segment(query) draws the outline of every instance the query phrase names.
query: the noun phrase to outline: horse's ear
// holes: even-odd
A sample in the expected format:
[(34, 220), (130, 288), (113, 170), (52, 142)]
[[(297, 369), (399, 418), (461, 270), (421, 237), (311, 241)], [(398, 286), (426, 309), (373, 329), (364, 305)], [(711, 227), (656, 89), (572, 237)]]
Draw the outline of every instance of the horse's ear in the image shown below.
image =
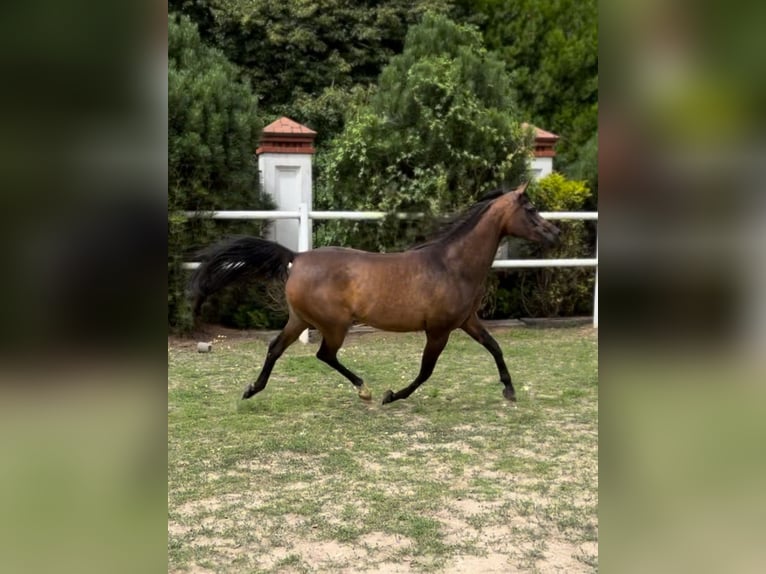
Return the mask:
[(520, 186), (516, 188), (515, 193), (520, 196), (524, 194), (528, 186), (529, 182), (528, 180), (527, 182), (523, 182)]

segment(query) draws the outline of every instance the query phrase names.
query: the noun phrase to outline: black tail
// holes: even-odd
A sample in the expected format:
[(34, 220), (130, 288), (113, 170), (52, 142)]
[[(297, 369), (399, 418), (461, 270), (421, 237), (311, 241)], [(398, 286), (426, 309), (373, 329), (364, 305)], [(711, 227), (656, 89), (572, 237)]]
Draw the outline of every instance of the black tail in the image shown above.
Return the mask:
[(296, 254), (289, 249), (274, 242), (255, 237), (239, 236), (230, 238), (209, 247), (198, 253), (200, 264), (191, 277), (189, 284), (189, 294), (194, 302), (194, 316), (198, 314), (200, 307), (207, 297), (231, 283), (248, 279), (286, 279), (289, 265), (293, 260)]

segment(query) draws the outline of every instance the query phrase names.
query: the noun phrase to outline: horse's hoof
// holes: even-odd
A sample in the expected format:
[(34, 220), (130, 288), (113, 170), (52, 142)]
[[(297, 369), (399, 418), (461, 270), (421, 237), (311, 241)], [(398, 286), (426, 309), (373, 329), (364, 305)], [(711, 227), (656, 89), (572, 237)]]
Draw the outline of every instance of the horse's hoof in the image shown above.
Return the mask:
[(387, 390), (384, 394), (382, 400), (382, 404), (387, 404), (394, 401), (394, 395), (393, 391), (389, 390)]
[(515, 392), (512, 388), (508, 387), (505, 387), (503, 391), (503, 396), (508, 400), (512, 402), (516, 402), (516, 397)]
[(369, 401), (372, 399), (372, 395), (371, 391), (367, 385), (363, 383), (358, 392), (358, 394), (359, 398), (364, 401)]
[(242, 397), (243, 400), (248, 399), (253, 396), (255, 393), (255, 391), (251, 384), (250, 386), (246, 387)]

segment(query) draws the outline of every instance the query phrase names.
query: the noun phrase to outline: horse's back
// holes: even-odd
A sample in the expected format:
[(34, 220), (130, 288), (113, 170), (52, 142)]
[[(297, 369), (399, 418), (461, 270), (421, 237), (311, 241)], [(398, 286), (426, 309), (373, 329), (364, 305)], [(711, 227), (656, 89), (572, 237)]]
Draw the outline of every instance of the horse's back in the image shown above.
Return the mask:
[(349, 298), (356, 296), (379, 294), (393, 278), (399, 277), (404, 280), (412, 274), (414, 263), (409, 252), (388, 254), (368, 252), (349, 248), (325, 247), (299, 254), (293, 262), (288, 281), (295, 289), (306, 290), (333, 291), (338, 297)]
[(452, 297), (447, 279), (422, 251), (410, 251), (386, 254), (368, 252), (346, 248), (330, 247), (302, 253), (297, 256), (290, 271), (286, 292), (289, 304), (302, 318), (320, 328), (322, 324), (362, 322), (381, 329), (393, 331), (413, 331), (427, 329), (432, 322), (446, 318), (444, 308)]

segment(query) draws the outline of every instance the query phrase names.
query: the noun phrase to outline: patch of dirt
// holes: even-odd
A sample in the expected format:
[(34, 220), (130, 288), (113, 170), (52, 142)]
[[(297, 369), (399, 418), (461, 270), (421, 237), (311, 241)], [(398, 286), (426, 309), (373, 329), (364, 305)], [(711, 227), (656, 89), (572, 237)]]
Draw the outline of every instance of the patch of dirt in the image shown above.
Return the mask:
[(518, 571), (513, 568), (509, 562), (508, 556), (498, 553), (490, 553), (486, 556), (479, 557), (475, 556), (465, 556), (457, 557), (447, 568), (443, 570), (444, 574), (463, 574), (467, 573), (498, 574), (507, 574)]
[[(410, 446), (410, 449), (417, 451), (431, 451), (437, 449), (442, 449), (454, 452), (458, 452), (464, 454), (474, 454), (476, 450), (464, 441), (456, 441), (445, 443), (440, 443), (434, 444), (429, 441), (425, 441), (423, 442), (414, 444)], [(423, 439), (428, 438), (427, 436), (421, 436), (415, 438)], [(425, 432), (420, 434), (425, 435)]]
[(409, 563), (405, 561), (394, 562), (384, 562), (373, 567), (362, 570), (358, 569), (350, 569), (342, 571), (345, 574), (411, 574), (413, 571)]
[[(368, 533), (352, 543), (312, 539), (310, 531), (307, 535), (305, 518), (297, 515), (266, 518), (250, 525), (258, 542), (252, 545), (239, 546), (223, 532), (252, 517), (252, 513), (240, 507), (244, 511), (241, 516), (222, 518), (205, 517), (193, 527), (169, 522), (168, 536), (186, 538), (191, 547), (213, 547), (219, 560), (227, 561), (245, 557), (254, 568), (284, 572), (308, 570), (314, 572), (360, 574), (408, 574), (420, 571), (422, 564), (414, 564), (415, 558), (401, 557), (397, 553), (412, 547), (414, 543), (411, 539), (382, 532)], [(443, 543), (456, 546), (468, 543), (473, 549), (471, 554), (457, 554), (438, 570), (446, 574), (480, 573), (492, 574), (535, 571), (577, 573), (593, 571), (587, 563), (598, 555), (597, 542), (573, 543), (539, 530), (534, 512), (525, 517), (509, 509), (503, 503), (464, 499), (450, 502), (450, 507), (431, 515), (442, 524)], [(182, 514), (223, 508), (233, 500), (229, 496), (224, 500), (207, 499), (183, 508)], [(262, 538), (265, 532), (274, 532), (277, 526), (282, 533), (277, 546)], [(290, 560), (300, 559), (300, 567), (290, 568)], [(193, 565), (191, 572), (207, 572)]]
[(367, 472), (373, 474), (377, 474), (381, 472), (385, 467), (381, 463), (377, 462), (367, 459), (360, 459), (359, 462), (362, 468)]
[(408, 538), (401, 536), (397, 536), (380, 532), (374, 532), (363, 536), (360, 540), (360, 544), (374, 550), (382, 550), (392, 548), (402, 549), (403, 548), (408, 548), (412, 546), (412, 541)]
[(235, 505), (239, 504), (244, 496), (237, 494), (226, 494), (218, 497), (213, 497), (185, 503), (177, 507), (176, 511), (181, 515), (185, 517), (189, 517), (196, 516), (202, 513), (206, 514), (210, 514), (215, 512), (226, 506)]
[[(397, 564), (390, 560), (397, 551), (412, 546), (412, 540), (379, 532), (364, 535), (357, 543), (340, 543), (336, 541), (285, 540), (286, 546), (279, 548), (271, 549), (267, 555), (258, 557), (259, 568), (272, 569), (289, 556), (299, 556), (304, 565), (314, 572), (333, 572), (366, 573), (377, 572), (391, 574), (398, 572), (410, 572), (409, 567), (401, 569), (401, 561)], [(376, 564), (370, 569), (364, 569), (362, 564)], [(355, 565), (350, 567), (343, 565), (349, 563)]]
[(192, 530), (191, 527), (186, 526), (178, 524), (174, 522), (168, 522), (168, 535), (175, 537), (183, 537)]
[(597, 555), (597, 549), (595, 543), (585, 543), (578, 545), (567, 541), (554, 539), (546, 541), (546, 548), (544, 551), (544, 558), (537, 562), (540, 569), (544, 566), (545, 572), (559, 572), (563, 573), (580, 572), (586, 572), (590, 571), (586, 564), (577, 559), (577, 555), (586, 553), (592, 556)]

